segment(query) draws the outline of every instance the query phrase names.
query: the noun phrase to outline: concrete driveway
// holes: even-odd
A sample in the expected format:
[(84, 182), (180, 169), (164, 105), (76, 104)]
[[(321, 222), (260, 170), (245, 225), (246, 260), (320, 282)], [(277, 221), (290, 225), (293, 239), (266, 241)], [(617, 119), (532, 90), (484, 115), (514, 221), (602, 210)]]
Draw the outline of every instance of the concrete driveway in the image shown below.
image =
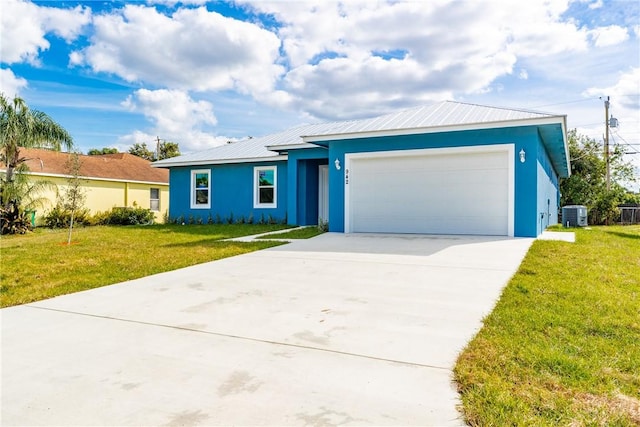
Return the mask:
[(533, 239), (434, 236), (348, 235), (329, 233), (316, 238), (89, 291), (2, 310), (2, 425), (422, 425), (459, 425), (458, 396), (450, 380), (456, 357), (480, 326), (482, 317), (489, 313), (505, 284), (516, 270)]

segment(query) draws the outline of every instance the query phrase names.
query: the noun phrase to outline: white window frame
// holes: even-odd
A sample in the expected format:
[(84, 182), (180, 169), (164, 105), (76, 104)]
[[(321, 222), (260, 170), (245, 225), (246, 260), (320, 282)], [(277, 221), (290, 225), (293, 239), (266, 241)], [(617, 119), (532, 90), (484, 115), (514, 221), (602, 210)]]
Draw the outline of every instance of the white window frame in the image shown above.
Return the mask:
[[(278, 185), (277, 174), (277, 166), (261, 166), (257, 167), (254, 167), (253, 182), (253, 186), (254, 208), (277, 208), (277, 189)], [(274, 176), (274, 180), (273, 191), (274, 191), (272, 203), (260, 203), (259, 195), (260, 196), (259, 173), (262, 171), (266, 171), (268, 170), (273, 171)], [(265, 188), (269, 188), (271, 187), (262, 186)]]
[[(199, 169), (197, 170), (191, 170), (190, 191), (190, 199), (191, 209), (210, 209), (211, 203), (211, 169)], [(196, 174), (207, 174), (208, 178), (207, 182), (208, 184), (207, 189), (208, 199), (207, 197), (208, 204), (197, 204), (196, 193)]]
[[(160, 188), (155, 187), (151, 187), (150, 190), (150, 210), (155, 212), (159, 212), (160, 210), (160, 197), (161, 191), (160, 193)], [(157, 198), (152, 197), (154, 189), (156, 192), (157, 190)], [(156, 207), (154, 210), (154, 202), (156, 202)]]

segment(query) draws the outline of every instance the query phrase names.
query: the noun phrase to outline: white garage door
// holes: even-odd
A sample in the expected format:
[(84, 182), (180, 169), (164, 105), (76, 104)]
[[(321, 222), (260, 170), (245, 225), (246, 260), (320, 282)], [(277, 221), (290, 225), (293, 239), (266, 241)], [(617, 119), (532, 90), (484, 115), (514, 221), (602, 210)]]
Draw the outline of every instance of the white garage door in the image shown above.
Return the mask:
[(513, 145), (503, 145), (467, 148), (415, 150), (378, 153), (363, 153), (346, 155), (348, 173), (345, 184), (345, 231), (350, 232), (368, 232), (493, 235), (513, 235), (513, 178), (512, 161)]

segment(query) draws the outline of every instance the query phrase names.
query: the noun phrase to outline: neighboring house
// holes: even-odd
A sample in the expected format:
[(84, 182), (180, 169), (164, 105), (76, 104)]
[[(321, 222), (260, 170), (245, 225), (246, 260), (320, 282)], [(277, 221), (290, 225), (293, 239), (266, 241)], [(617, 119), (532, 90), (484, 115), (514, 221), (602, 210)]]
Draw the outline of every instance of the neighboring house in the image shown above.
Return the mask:
[(536, 237), (548, 226), (557, 222), (559, 198), (559, 177), (568, 177), (570, 170), (566, 134), (566, 116), (453, 102), (443, 102), (369, 119), (307, 125), (259, 138), (252, 138), (200, 152), (155, 162), (152, 166), (170, 169), (170, 216), (174, 218), (241, 217), (287, 219), (289, 224), (309, 225), (328, 220), (330, 232), (461, 234)]
[[(154, 211), (157, 220), (161, 221), (168, 208), (169, 198), (168, 171), (151, 167), (151, 162), (127, 153), (100, 155), (80, 155), (81, 168), (79, 177), (86, 195), (84, 206), (94, 213), (110, 210), (114, 207), (130, 207), (134, 205)], [(29, 175), (35, 179), (51, 181), (57, 187), (46, 191), (41, 196), (49, 201), (45, 206), (38, 210), (37, 217), (39, 219), (56, 204), (57, 195), (67, 184), (69, 173), (67, 162), (71, 155), (68, 153), (42, 149), (29, 149), (21, 148), (20, 156), (28, 159)]]

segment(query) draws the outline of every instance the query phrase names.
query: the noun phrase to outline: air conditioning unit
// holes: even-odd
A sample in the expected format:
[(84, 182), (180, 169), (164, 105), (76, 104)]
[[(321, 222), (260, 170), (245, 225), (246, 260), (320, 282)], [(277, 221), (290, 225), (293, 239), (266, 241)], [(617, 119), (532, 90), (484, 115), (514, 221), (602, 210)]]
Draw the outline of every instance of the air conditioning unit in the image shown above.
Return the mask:
[(570, 205), (562, 207), (562, 222), (563, 226), (568, 227), (582, 227), (587, 226), (587, 210), (586, 206), (578, 205)]

